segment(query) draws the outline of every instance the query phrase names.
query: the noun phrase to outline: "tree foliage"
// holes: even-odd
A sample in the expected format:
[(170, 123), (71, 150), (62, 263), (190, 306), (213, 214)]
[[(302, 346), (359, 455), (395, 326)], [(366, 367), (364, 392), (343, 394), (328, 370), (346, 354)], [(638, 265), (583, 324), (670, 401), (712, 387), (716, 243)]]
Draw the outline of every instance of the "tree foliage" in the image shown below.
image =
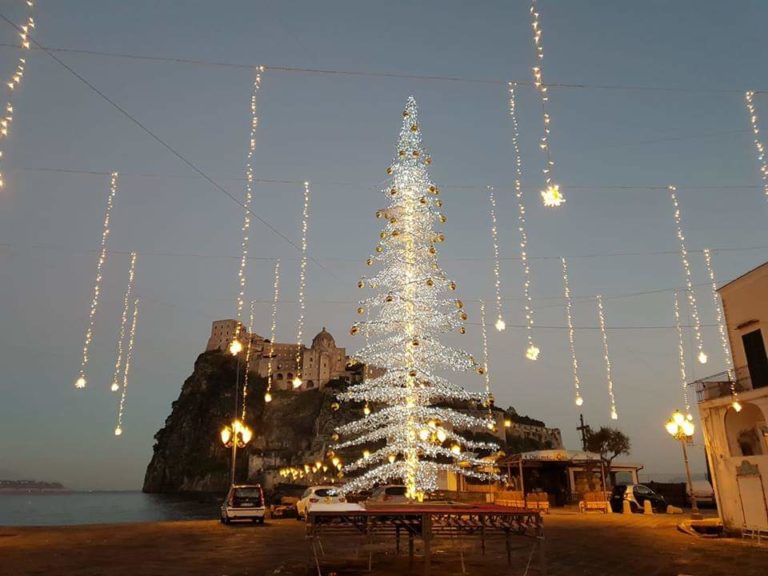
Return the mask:
[(606, 427), (602, 427), (595, 431), (588, 427), (586, 431), (586, 447), (587, 451), (598, 453), (603, 461), (609, 469), (614, 459), (620, 455), (626, 455), (630, 454), (631, 444), (629, 437), (619, 430), (614, 428)]

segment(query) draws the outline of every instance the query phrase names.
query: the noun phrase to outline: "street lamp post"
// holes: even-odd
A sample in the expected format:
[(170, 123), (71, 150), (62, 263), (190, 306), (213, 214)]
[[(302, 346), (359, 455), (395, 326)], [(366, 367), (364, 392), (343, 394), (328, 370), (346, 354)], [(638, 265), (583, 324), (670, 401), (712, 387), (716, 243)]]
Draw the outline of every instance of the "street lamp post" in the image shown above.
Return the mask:
[(239, 420), (235, 419), (232, 424), (224, 427), (220, 433), (221, 440), (225, 447), (231, 448), (231, 484), (235, 485), (236, 461), (237, 448), (244, 448), (252, 438), (252, 431), (244, 424)]
[(687, 445), (691, 440), (695, 431), (695, 427), (690, 414), (685, 416), (677, 409), (672, 415), (665, 425), (666, 430), (670, 435), (681, 443), (687, 480), (688, 492), (691, 502), (691, 517), (695, 519), (700, 519), (703, 517), (699, 510), (693, 487), (688, 458), (687, 453)]

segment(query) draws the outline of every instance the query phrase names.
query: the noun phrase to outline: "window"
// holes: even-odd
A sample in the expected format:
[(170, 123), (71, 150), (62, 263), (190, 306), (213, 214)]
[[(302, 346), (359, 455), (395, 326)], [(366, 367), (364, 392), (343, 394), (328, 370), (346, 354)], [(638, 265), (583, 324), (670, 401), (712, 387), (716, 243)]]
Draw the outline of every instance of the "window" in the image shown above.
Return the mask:
[(768, 386), (768, 360), (762, 335), (761, 330), (759, 329), (743, 335), (742, 340), (747, 361), (752, 387), (754, 389)]

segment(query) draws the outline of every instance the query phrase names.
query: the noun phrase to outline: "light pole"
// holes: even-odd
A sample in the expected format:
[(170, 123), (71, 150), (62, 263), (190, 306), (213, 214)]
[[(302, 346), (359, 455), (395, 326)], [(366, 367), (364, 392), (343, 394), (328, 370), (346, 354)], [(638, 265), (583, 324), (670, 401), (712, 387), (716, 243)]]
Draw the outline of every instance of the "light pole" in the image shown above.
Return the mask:
[(703, 518), (698, 508), (691, 477), (686, 446), (692, 439), (695, 429), (691, 414), (685, 416), (677, 409), (672, 415), (665, 425), (666, 430), (671, 436), (680, 441), (683, 453), (685, 469), (687, 478), (688, 492), (691, 502), (691, 516), (694, 520)]

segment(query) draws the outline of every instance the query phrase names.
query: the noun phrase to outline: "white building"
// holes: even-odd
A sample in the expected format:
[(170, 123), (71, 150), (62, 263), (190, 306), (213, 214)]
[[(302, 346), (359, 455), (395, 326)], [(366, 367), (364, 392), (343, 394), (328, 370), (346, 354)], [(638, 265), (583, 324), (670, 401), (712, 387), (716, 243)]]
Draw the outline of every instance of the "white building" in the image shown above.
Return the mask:
[(768, 532), (768, 387), (768, 358), (766, 354), (766, 339), (768, 335), (768, 262), (719, 288), (719, 292), (722, 300), (734, 368), (734, 374), (723, 373), (696, 382), (699, 407), (708, 459), (719, 510), (726, 529), (730, 531), (757, 530)]

